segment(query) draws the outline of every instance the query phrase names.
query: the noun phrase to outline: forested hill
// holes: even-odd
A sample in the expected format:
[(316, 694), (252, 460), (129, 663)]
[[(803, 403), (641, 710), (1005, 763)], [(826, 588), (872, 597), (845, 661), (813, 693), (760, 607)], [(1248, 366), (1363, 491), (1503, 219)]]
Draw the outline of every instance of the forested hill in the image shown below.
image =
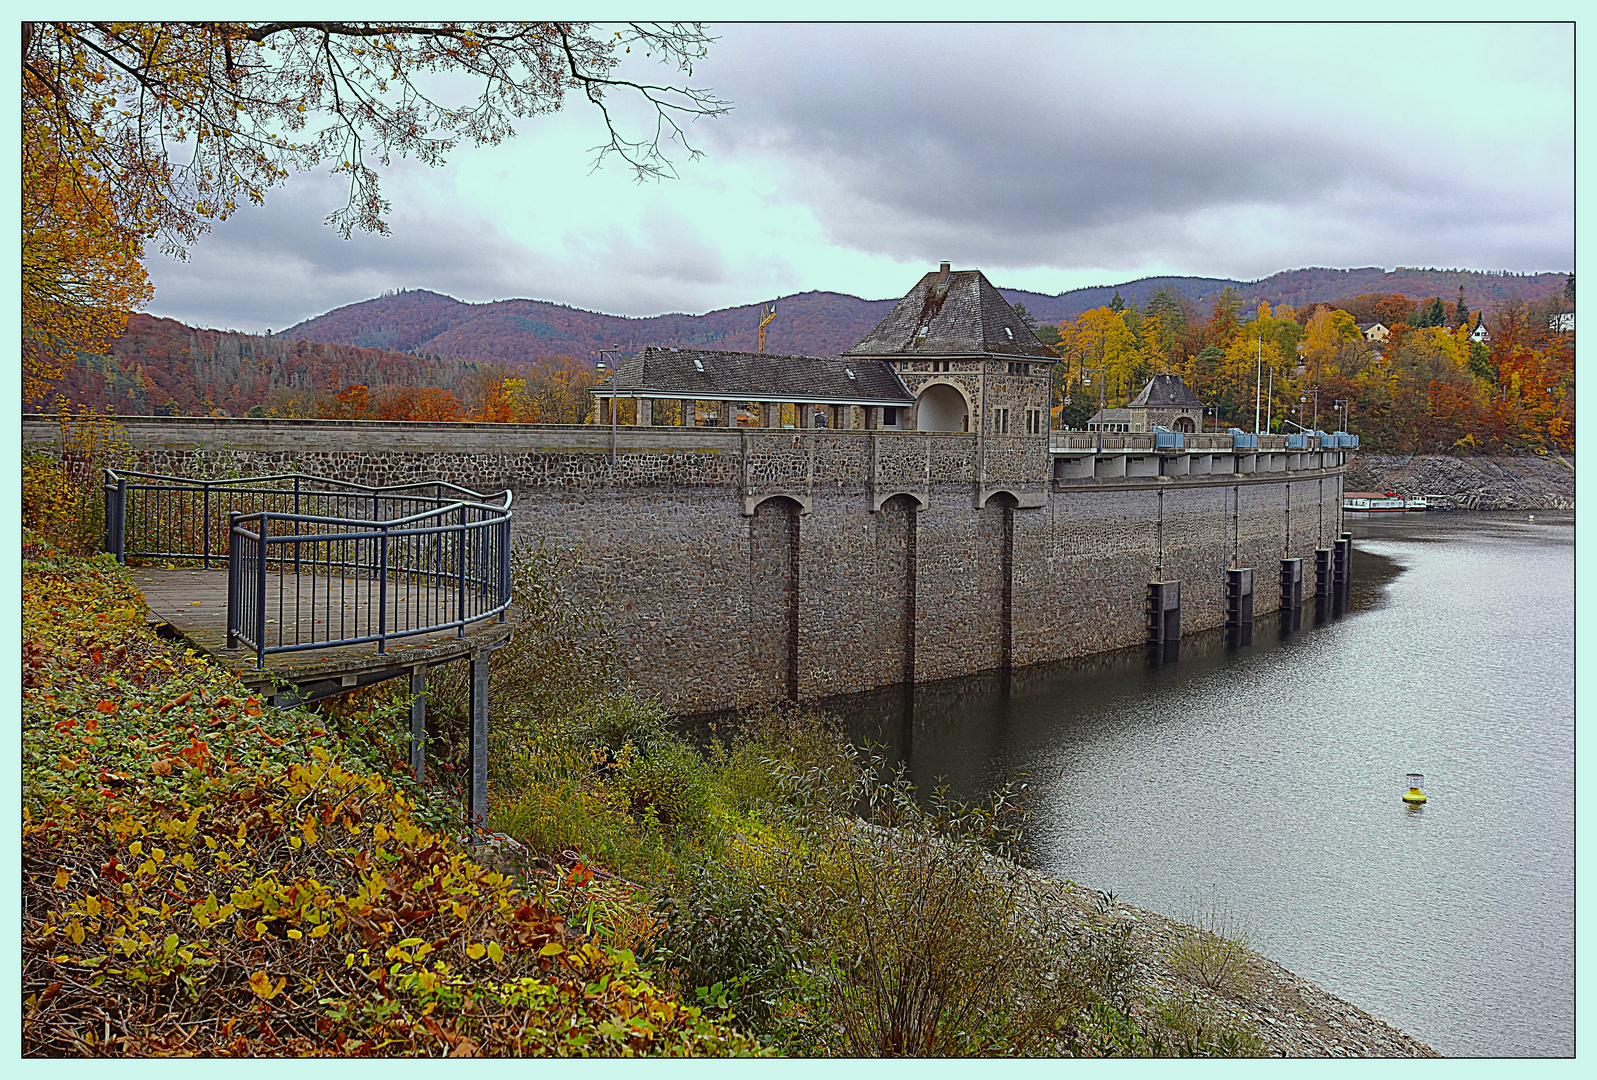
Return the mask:
[[(602, 314), (544, 301), (519, 299), (476, 304), (417, 289), (345, 306), (269, 337), (193, 328), (172, 320), (137, 313), (105, 356), (83, 356), (56, 388), (74, 403), (136, 414), (225, 412), (237, 415), (259, 405), (282, 416), (331, 407), (323, 399), (357, 383), (375, 388), (449, 391), (468, 412), (485, 408), (490, 384), (514, 372), (573, 371), (588, 379), (599, 349), (618, 343), (625, 349), (649, 344), (754, 350), (761, 303), (697, 314), (673, 314), (636, 318)], [(1371, 293), (1399, 293), (1416, 300), (1439, 296), (1451, 306), (1462, 284), (1469, 307), (1491, 311), (1499, 299), (1542, 300), (1563, 290), (1563, 274), (1518, 275), (1462, 271), (1311, 268), (1284, 272), (1256, 282), (1190, 277), (1158, 277), (1052, 295), (1001, 288), (1010, 302), (1021, 301), (1041, 323), (1055, 323), (1110, 301), (1117, 292), (1128, 305), (1142, 305), (1162, 287), (1184, 294), (1202, 311), (1227, 285), (1236, 289), (1247, 312), (1261, 300), (1300, 306), (1316, 301), (1332, 303)], [(766, 331), (768, 352), (834, 356), (866, 336), (896, 300), (867, 300), (833, 292), (809, 292), (776, 298), (777, 316)]]
[[(520, 299), (474, 304), (420, 289), (345, 306), (285, 330), (277, 337), (418, 352), (452, 358), (514, 363), (541, 356), (565, 355), (592, 363), (601, 348), (653, 345), (694, 346), (728, 350), (755, 350), (761, 304), (747, 305), (697, 315), (671, 314), (638, 318), (608, 315), (544, 301)], [(777, 317), (767, 329), (766, 348), (768, 352), (833, 356), (862, 339), (889, 310), (893, 300), (868, 301), (832, 292), (810, 292), (776, 298)]]
[[(518, 299), (472, 304), (426, 290), (410, 290), (342, 307), (280, 332), (279, 338), (423, 353), (458, 360), (515, 363), (546, 356), (570, 356), (591, 364), (601, 348), (618, 343), (626, 348), (652, 344), (739, 350), (756, 348), (759, 311), (771, 301), (717, 310), (702, 315), (672, 314), (638, 318), (608, 315), (545, 301)], [(1127, 304), (1140, 304), (1160, 288), (1172, 288), (1203, 308), (1228, 285), (1238, 290), (1246, 311), (1260, 301), (1298, 305), (1381, 292), (1399, 293), (1417, 299), (1439, 296), (1452, 303), (1462, 285), (1471, 308), (1488, 309), (1504, 298), (1542, 299), (1562, 289), (1566, 274), (1517, 275), (1493, 272), (1372, 267), (1352, 269), (1311, 268), (1285, 271), (1258, 281), (1192, 277), (1155, 277), (1050, 295), (1001, 287), (1010, 302), (1021, 301), (1039, 322), (1058, 322), (1110, 301), (1117, 291)], [(830, 357), (861, 340), (897, 299), (869, 300), (832, 292), (809, 292), (775, 298), (777, 316), (767, 329), (767, 351)]]
[(1110, 302), (1117, 291), (1127, 304), (1143, 304), (1159, 289), (1171, 289), (1204, 308), (1227, 286), (1237, 289), (1245, 311), (1262, 302), (1299, 306), (1314, 302), (1327, 302), (1374, 293), (1397, 293), (1417, 300), (1438, 297), (1452, 303), (1462, 285), (1470, 308), (1490, 310), (1497, 301), (1512, 298), (1539, 301), (1563, 289), (1567, 275), (1563, 273), (1524, 275), (1485, 271), (1421, 269), (1401, 267), (1389, 272), (1377, 267), (1338, 269), (1316, 267), (1284, 271), (1251, 283), (1229, 279), (1169, 276), (1144, 278), (1120, 284), (1078, 289), (1052, 296), (1005, 289), (999, 290), (1013, 302), (1019, 298), (1039, 321), (1056, 322)]
[(70, 401), (100, 412), (108, 408), (118, 413), (140, 415), (208, 415), (215, 409), (236, 416), (268, 401), (274, 392), (337, 390), (354, 383), (415, 388), (460, 386), (478, 365), (469, 361), (406, 354), (398, 351), (192, 328), (178, 321), (135, 313), (106, 356), (83, 356), (56, 388)]

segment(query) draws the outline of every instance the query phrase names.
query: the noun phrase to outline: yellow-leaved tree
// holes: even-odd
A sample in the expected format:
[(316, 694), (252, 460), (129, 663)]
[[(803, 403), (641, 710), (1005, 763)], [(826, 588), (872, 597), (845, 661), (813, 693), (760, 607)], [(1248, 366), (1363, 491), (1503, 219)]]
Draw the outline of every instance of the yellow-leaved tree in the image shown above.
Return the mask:
[(35, 114), (25, 112), (22, 163), (22, 309), (23, 401), (38, 402), (46, 397), (53, 381), (62, 377), (80, 352), (101, 353), (126, 328), (127, 314), (148, 300), (152, 291), (141, 261), (142, 236), (122, 224), (111, 203), (109, 188), (95, 175), (60, 157), (52, 144), (39, 138)]

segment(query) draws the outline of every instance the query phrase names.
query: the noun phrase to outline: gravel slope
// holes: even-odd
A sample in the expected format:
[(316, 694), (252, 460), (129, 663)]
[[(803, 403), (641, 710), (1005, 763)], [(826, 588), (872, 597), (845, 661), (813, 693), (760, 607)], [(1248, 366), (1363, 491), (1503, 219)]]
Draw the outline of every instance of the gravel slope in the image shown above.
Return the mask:
[[(1116, 900), (1106, 917), (1129, 922), (1139, 984), (1155, 998), (1197, 995), (1213, 1010), (1243, 1022), (1257, 1032), (1270, 1056), (1314, 1058), (1341, 1057), (1415, 1058), (1441, 1056), (1424, 1043), (1251, 950), (1241, 973), (1230, 990), (1214, 991), (1183, 976), (1170, 964), (1169, 956), (1190, 927), (1162, 915)], [(1064, 907), (1066, 916), (1082, 925), (1105, 917), (1096, 911), (1096, 892), (1075, 883), (1058, 881), (1029, 870), (1021, 871), (1040, 897)]]
[(1362, 453), (1354, 456), (1347, 467), (1346, 490), (1396, 491), (1404, 494), (1447, 495), (1456, 508), (1484, 510), (1573, 510), (1575, 498), (1574, 457), (1547, 455), (1456, 457), (1444, 455), (1395, 455)]

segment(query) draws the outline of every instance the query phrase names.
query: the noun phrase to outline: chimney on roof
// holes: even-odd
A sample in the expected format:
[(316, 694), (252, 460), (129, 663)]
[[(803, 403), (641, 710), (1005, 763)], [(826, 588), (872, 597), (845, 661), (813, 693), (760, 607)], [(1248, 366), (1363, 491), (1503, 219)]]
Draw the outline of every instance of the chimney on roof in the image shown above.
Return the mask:
[(950, 273), (951, 265), (947, 260), (940, 263), (939, 271), (942, 280), (946, 280)]

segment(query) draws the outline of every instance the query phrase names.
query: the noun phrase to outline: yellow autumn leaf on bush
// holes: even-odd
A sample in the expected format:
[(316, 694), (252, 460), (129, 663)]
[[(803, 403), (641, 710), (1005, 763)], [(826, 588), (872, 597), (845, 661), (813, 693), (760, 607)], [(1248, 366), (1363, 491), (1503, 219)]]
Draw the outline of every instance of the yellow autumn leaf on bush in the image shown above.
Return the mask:
[(466, 949), (468, 957), (473, 960), (479, 960), (486, 954), (487, 950), (481, 943), (469, 943)]
[(64, 868), (58, 868), (55, 875), (54, 886), (57, 889), (61, 889), (66, 886), (70, 878), (70, 873)]
[(258, 971), (251, 974), (248, 981), (252, 991), (263, 999), (269, 1000), (281, 992), (286, 984), (286, 978), (279, 978), (274, 987), (269, 975), (263, 971)]

